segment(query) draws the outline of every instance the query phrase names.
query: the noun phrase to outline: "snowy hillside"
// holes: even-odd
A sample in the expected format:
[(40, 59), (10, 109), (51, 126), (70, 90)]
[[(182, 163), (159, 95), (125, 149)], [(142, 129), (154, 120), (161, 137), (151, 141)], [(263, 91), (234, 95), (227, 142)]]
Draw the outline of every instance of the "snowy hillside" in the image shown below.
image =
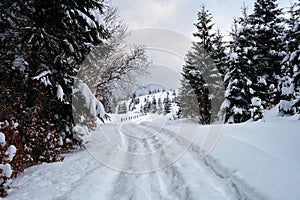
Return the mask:
[(150, 91), (150, 93), (155, 93), (157, 91), (165, 91), (170, 90), (167, 87), (160, 84), (154, 83), (150, 83), (145, 85), (139, 87), (139, 88), (134, 91), (134, 94), (137, 96), (139, 96), (148, 95)]
[(143, 113), (143, 114), (147, 113), (168, 114), (170, 113), (173, 117), (173, 118), (177, 118), (178, 113), (179, 109), (177, 102), (177, 96), (178, 94), (176, 90), (171, 90), (167, 91), (155, 92), (150, 92), (150, 94), (135, 97), (131, 99), (119, 102), (116, 109), (118, 114), (131, 113)]

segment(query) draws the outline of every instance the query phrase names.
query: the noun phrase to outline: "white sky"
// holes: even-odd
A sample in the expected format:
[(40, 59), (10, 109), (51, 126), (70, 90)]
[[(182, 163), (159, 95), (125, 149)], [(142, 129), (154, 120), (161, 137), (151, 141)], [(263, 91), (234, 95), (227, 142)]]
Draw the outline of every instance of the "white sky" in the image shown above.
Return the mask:
[[(153, 61), (152, 70), (152, 77), (147, 79), (142, 79), (141, 84), (145, 84), (151, 82), (156, 82), (172, 88), (177, 88), (181, 77), (180, 73), (184, 62), (183, 58), (186, 53), (181, 54), (179, 57), (171, 53), (168, 54), (165, 50), (170, 50), (171, 46), (182, 39), (185, 41), (182, 45), (181, 51), (187, 52), (188, 48), (187, 47), (193, 38), (192, 33), (194, 33), (195, 29), (193, 24), (197, 22), (197, 13), (203, 4), (213, 14), (213, 21), (221, 30), (225, 37), (230, 29), (234, 16), (241, 16), (241, 8), (245, 2), (248, 7), (249, 13), (252, 13), (255, 0), (169, 0), (112, 0), (113, 4), (118, 8), (121, 15), (125, 22), (129, 26), (129, 31), (134, 30), (133, 34), (129, 37), (129, 42), (148, 45), (152, 44), (152, 47), (159, 47), (160, 50), (147, 49), (148, 57)], [(157, 28), (164, 29), (178, 33), (182, 35), (182, 37), (171, 33), (162, 34), (159, 32), (156, 34), (151, 32), (137, 31), (135, 30), (142, 30), (145, 28)], [(289, 0), (278, 0), (279, 7), (283, 8), (291, 5)], [(157, 39), (161, 44), (153, 43)], [(169, 40), (169, 46), (164, 43)], [(165, 48), (161, 48), (162, 44)], [(294, 2), (297, 0), (291, 0)]]
[[(233, 16), (240, 16), (242, 7), (244, 3), (249, 7), (249, 12), (252, 12), (255, 0), (180, 0), (112, 0), (114, 5), (119, 8), (121, 15), (129, 26), (129, 30), (148, 27), (156, 27), (170, 29), (181, 33), (189, 37), (193, 36), (191, 35), (195, 30), (193, 25), (197, 20), (197, 13), (203, 4), (204, 4), (209, 11), (213, 14), (215, 24), (220, 27), (220, 28), (224, 34), (230, 29), (232, 22)], [(290, 0), (279, 0), (278, 3), (280, 7), (288, 7), (290, 4)], [(297, 0), (291, 0), (294, 2)]]

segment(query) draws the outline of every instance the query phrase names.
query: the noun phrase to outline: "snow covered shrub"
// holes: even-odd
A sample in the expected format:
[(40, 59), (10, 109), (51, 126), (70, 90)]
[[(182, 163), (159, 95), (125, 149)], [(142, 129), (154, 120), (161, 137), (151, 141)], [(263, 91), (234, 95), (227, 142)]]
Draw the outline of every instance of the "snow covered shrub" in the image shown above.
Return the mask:
[(6, 190), (9, 189), (9, 181), (11, 177), (15, 174), (15, 176), (17, 174), (13, 170), (14, 165), (12, 164), (15, 160), (14, 159), (17, 149), (12, 143), (17, 133), (16, 126), (17, 128), (18, 124), (13, 122), (8, 124), (7, 120), (5, 123), (0, 123), (0, 197), (3, 197), (7, 195)]

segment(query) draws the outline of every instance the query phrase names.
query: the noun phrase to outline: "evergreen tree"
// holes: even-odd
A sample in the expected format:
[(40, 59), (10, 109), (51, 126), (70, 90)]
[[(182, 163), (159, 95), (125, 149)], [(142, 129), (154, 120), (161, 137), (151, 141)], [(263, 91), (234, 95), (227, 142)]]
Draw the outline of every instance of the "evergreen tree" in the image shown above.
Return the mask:
[(151, 105), (152, 111), (152, 113), (156, 113), (157, 111), (157, 104), (155, 96), (153, 96), (152, 103), (152, 107)]
[(171, 112), (171, 103), (169, 99), (167, 97), (164, 101), (164, 114), (167, 114)]
[(181, 86), (179, 92), (179, 99), (180, 105), (182, 109), (182, 117), (187, 118), (194, 118), (198, 116), (199, 116), (198, 105), (198, 103), (194, 90), (187, 79), (183, 78), (181, 81)]
[[(243, 9), (243, 17), (234, 20), (234, 24), (232, 29), (231, 36), (232, 40), (229, 44), (230, 53), (226, 62), (227, 67), (225, 76), (224, 81), (226, 85), (225, 100), (222, 107), (223, 111), (225, 111), (225, 122), (230, 123), (237, 123), (244, 122), (250, 119), (252, 115), (251, 110), (253, 110), (252, 103), (252, 99), (256, 94), (253, 83), (256, 81), (256, 73), (255, 69), (252, 65), (253, 61), (253, 47), (255, 43), (252, 37), (253, 30), (249, 24), (249, 18), (247, 14), (247, 9), (245, 6)], [(254, 116), (261, 116), (256, 113), (262, 110), (257, 110)]]
[(162, 101), (160, 96), (158, 99), (157, 105), (158, 107), (157, 112), (158, 110), (158, 114), (162, 114), (163, 110)]
[(283, 20), (280, 16), (282, 13), (281, 9), (279, 9), (277, 4), (277, 0), (256, 0), (254, 7), (254, 12), (249, 18), (251, 26), (253, 33), (252, 37), (254, 41), (254, 45), (252, 50), (255, 51), (252, 64), (256, 69), (257, 75), (258, 77), (255, 83), (257, 88), (256, 89), (261, 100), (265, 108), (270, 108), (275, 105), (279, 102), (280, 96), (277, 88), (279, 80), (278, 78), (280, 74), (280, 64), (283, 58), (283, 35), (284, 29), (282, 25)]
[(226, 53), (225, 52), (226, 48), (223, 40), (223, 36), (220, 31), (221, 30), (217, 29), (216, 33), (213, 39), (213, 49), (211, 53), (211, 56), (214, 61), (215, 64), (219, 72), (220, 73), (221, 73), (222, 78), (224, 78), (225, 72), (225, 65), (224, 65), (226, 57)]
[(288, 28), (287, 34), (285, 36), (284, 41), (287, 41), (285, 48), (287, 54), (282, 62), (280, 87), (281, 96), (281, 100), (279, 106), (279, 112), (282, 114), (287, 114), (292, 115), (300, 112), (300, 68), (299, 70), (300, 62), (300, 28), (299, 24), (300, 16), (300, 3), (292, 5), (290, 12), (290, 16), (291, 16), (289, 20), (287, 20)]
[[(183, 67), (183, 79), (181, 85), (180, 97), (183, 115), (195, 115), (195, 110), (198, 111), (197, 117), (198, 116), (201, 124), (210, 124), (212, 119), (216, 119), (220, 106), (220, 102), (216, 104), (215, 98), (218, 98), (219, 94), (214, 94), (215, 91), (221, 89), (220, 84), (222, 84), (221, 74), (216, 66), (215, 60), (221, 67), (221, 61), (218, 59), (220, 51), (216, 49), (220, 44), (220, 35), (216, 36), (213, 31), (212, 14), (202, 6), (202, 10), (198, 12), (198, 20), (196, 24), (197, 32), (192, 35), (200, 42), (194, 42), (191, 51), (186, 56), (185, 64)], [(190, 107), (194, 105), (189, 103), (191, 102), (195, 103), (194, 98), (197, 100), (197, 107)], [(215, 104), (212, 106), (212, 101)], [(195, 98), (191, 97), (195, 95)]]
[(145, 98), (146, 102), (145, 100), (144, 109), (144, 113), (149, 113), (151, 110), (151, 103), (149, 101), (149, 97)]
[[(72, 127), (73, 123), (72, 108), (72, 98), (74, 79), (78, 70), (77, 65), (81, 63), (94, 46), (101, 44), (107, 35), (101, 17), (103, 6), (102, 2), (91, 0), (78, 2), (73, 0), (67, 1), (43, 1), (39, 0), (27, 1), (22, 0), (12, 1), (5, 0), (0, 3), (0, 41), (0, 60), (1, 66), (0, 71), (1, 85), (5, 91), (11, 90), (13, 94), (10, 101), (5, 102), (6, 106), (1, 105), (1, 109), (12, 107), (15, 111), (3, 110), (0, 122), (13, 117), (19, 119), (20, 145), (26, 145), (28, 152), (25, 156), (34, 163), (45, 161), (49, 162), (62, 159), (58, 156), (62, 149), (68, 147), (67, 140), (73, 141)], [(45, 138), (49, 139), (45, 145)]]

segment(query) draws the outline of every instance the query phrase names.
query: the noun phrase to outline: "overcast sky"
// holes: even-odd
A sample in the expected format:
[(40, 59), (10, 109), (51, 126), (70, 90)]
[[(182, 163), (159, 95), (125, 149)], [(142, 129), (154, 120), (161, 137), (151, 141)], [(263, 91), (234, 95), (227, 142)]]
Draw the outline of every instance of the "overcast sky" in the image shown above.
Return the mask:
[[(241, 16), (241, 8), (245, 2), (248, 7), (249, 13), (252, 13), (255, 0), (246, 0), (242, 1), (236, 0), (112, 0), (113, 4), (118, 8), (121, 15), (125, 22), (133, 33), (129, 38), (129, 42), (147, 45), (154, 48), (147, 49), (148, 54), (153, 63), (152, 78), (146, 79), (142, 79), (142, 83), (154, 82), (159, 83), (171, 88), (177, 88), (179, 84), (181, 68), (184, 63), (184, 57), (188, 49), (193, 38), (191, 34), (195, 32), (194, 24), (197, 20), (197, 13), (203, 4), (213, 14), (213, 21), (221, 30), (223, 35), (227, 35), (233, 20), (233, 16)], [(146, 31), (138, 31), (145, 28), (158, 28), (162, 30), (166, 29), (177, 33), (167, 32), (166, 33)], [(289, 0), (278, 0), (279, 7), (288, 7), (291, 5)], [(176, 47), (181, 52), (174, 54), (174, 49), (170, 46), (179, 41), (185, 41)], [(180, 32), (181, 36), (176, 34)], [(291, 0), (294, 2), (297, 0)], [(172, 51), (173, 53), (167, 52)]]
[[(249, 11), (253, 11), (254, 0), (243, 0), (245, 1), (237, 0), (112, 0), (114, 5), (119, 8), (119, 10), (126, 23), (129, 25), (129, 29), (133, 29), (149, 27), (155, 27), (171, 29), (177, 31), (190, 37), (195, 30), (193, 24), (197, 19), (197, 13), (203, 4), (204, 4), (213, 15), (215, 24), (218, 25), (224, 34), (229, 30), (234, 16), (239, 16), (241, 12), (241, 8), (244, 3), (249, 7)], [(290, 0), (279, 0), (278, 3), (280, 7), (288, 7), (290, 4)]]

